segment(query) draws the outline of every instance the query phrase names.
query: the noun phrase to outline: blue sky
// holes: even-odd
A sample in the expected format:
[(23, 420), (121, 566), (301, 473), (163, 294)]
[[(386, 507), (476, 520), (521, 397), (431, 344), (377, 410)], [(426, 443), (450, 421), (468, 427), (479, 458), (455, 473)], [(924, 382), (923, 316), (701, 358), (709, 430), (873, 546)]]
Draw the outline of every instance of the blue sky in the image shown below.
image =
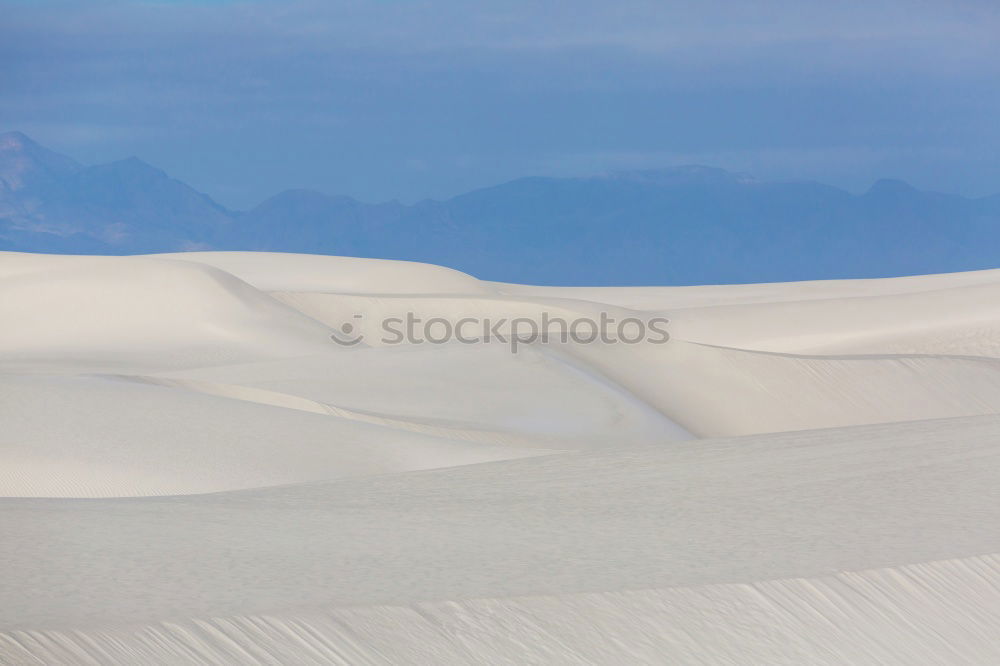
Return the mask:
[(1000, 3), (976, 1), (661, 1), (491, 2), (428, 0), (241, 2), (65, 2), (0, 0), (0, 129), (20, 129), (52, 148), (92, 163), (137, 155), (231, 206), (248, 207), (287, 187), (307, 187), (368, 200), (439, 198), (524, 175), (579, 175), (612, 170), (703, 163), (771, 178), (820, 180), (859, 191), (881, 176), (903, 178), (921, 187), (972, 195), (1000, 193)]

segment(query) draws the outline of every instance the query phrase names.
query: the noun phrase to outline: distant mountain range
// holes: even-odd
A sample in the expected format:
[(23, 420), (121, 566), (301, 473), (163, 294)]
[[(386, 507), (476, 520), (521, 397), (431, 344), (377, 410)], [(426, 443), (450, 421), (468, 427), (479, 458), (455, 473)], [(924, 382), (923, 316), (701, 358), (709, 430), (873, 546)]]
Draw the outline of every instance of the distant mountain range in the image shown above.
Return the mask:
[(439, 201), (370, 204), (308, 190), (288, 190), (247, 211), (232, 211), (136, 157), (91, 167), (44, 148), (20, 132), (0, 133), (0, 250), (66, 253), (128, 254), (203, 249), (283, 251), (403, 259), (447, 265), (485, 279), (543, 284), (696, 284), (907, 275), (1000, 267), (1000, 195), (976, 199), (917, 190), (901, 181), (881, 180), (862, 196), (815, 182), (767, 182), (705, 166), (614, 173), (584, 178), (524, 178)]

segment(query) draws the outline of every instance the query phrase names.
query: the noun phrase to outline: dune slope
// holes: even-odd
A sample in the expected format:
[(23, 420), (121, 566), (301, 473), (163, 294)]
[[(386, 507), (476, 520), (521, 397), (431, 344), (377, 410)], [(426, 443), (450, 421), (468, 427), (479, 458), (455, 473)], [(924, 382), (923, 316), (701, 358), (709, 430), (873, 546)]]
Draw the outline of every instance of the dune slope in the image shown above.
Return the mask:
[[(335, 257), (214, 252), (130, 257), (68, 257), (0, 252), (0, 664), (499, 663), (909, 664), (992, 663), (998, 660), (1000, 519), (1000, 271), (876, 280), (677, 288), (548, 288), (490, 283), (439, 266)], [(667, 319), (668, 341), (511, 341), (512, 320)], [(463, 320), (497, 322), (489, 338), (386, 341), (384, 321), (409, 316), (452, 330)]]

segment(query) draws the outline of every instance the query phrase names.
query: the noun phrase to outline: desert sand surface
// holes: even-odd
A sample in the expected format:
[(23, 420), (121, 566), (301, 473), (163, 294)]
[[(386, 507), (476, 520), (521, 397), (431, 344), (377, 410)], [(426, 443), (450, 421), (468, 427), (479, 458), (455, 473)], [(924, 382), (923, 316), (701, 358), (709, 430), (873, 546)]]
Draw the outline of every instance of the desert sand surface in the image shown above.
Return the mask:
[[(399, 261), (249, 252), (197, 252), (124, 257), (0, 254), (0, 664), (1000, 664), (1000, 274), (1000, 270), (886, 279), (695, 287), (538, 287), (487, 282), (445, 267)], [(566, 319), (666, 320), (669, 340), (530, 340), (511, 346), (511, 320)], [(461, 320), (505, 320), (491, 340), (391, 341), (382, 334), (385, 320), (409, 316), (457, 327)]]

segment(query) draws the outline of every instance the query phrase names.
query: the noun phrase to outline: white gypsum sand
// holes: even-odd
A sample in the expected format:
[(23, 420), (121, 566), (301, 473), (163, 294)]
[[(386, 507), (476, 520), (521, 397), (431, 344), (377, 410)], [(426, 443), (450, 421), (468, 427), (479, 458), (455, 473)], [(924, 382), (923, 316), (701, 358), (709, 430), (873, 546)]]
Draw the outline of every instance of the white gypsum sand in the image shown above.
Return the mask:
[[(989, 664), (1000, 661), (1000, 396), (1000, 271), (871, 280), (701, 287), (561, 288), (486, 283), (448, 268), (405, 262), (281, 254), (209, 252), (132, 257), (0, 254), (0, 664), (352, 663)], [(391, 344), (380, 337), (381, 321), (409, 314), (442, 321), (558, 317), (668, 318), (668, 343), (524, 342), (516, 353), (501, 341)], [(337, 343), (332, 335), (364, 335), (357, 344)]]

